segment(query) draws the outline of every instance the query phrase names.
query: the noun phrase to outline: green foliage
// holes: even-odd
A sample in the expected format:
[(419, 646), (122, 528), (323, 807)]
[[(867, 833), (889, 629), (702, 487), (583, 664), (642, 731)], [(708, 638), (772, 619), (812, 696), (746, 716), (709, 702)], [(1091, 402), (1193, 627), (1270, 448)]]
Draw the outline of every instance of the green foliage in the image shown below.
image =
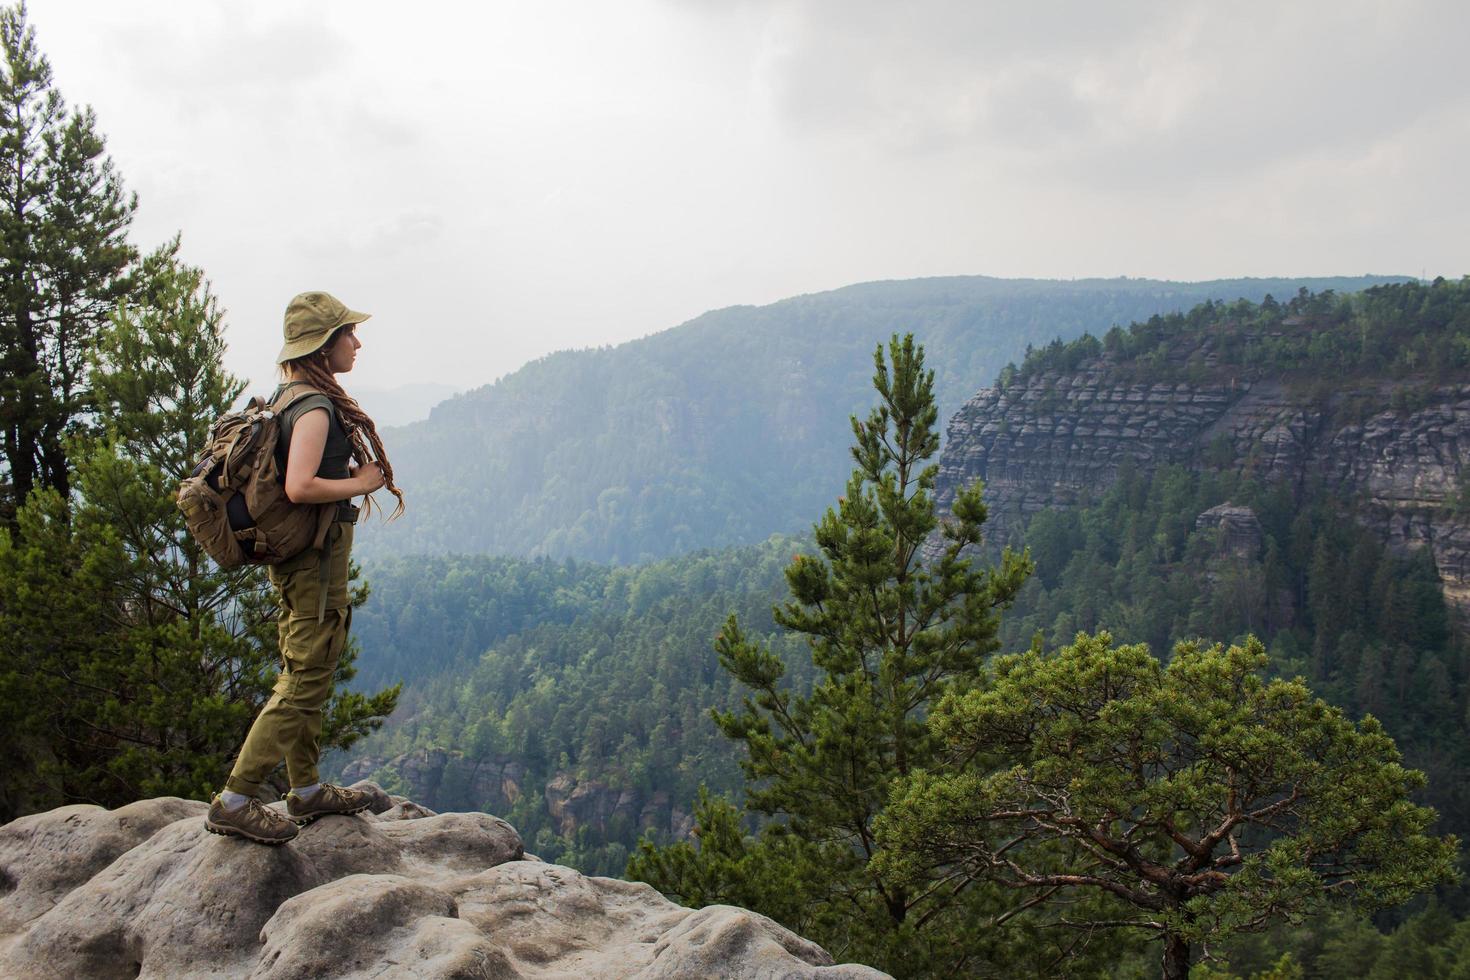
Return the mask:
[[(176, 240), (140, 261), (125, 237), (136, 203), (124, 193), (90, 109), (67, 110), (21, 6), (0, 8), (0, 396), (0, 516), (8, 532), (0, 535), (0, 748), (9, 763), (0, 777), (0, 819), (73, 800), (115, 805), (160, 794), (201, 797), (221, 784), (244, 733), (269, 691), (276, 654), (273, 597), (258, 568), (220, 574), (186, 535), (172, 496), (206, 443), (210, 425), (239, 396), (242, 385), (222, 369), (223, 321), (200, 271), (179, 264)], [(397, 688), (370, 695), (343, 692), (328, 705), (323, 744), (344, 748), (379, 725), (396, 703)], [(355, 647), (343, 656), (336, 679), (345, 684), (354, 674)]]
[[(775, 645), (797, 684), (810, 685), (811, 663), (802, 664), (794, 641), (774, 633), (770, 606), (780, 596), (785, 563), (811, 543), (775, 536), (761, 545), (686, 555), (643, 566), (614, 568), (578, 562), (468, 556), (370, 563), (375, 598), (353, 621), (368, 662), (388, 656), (409, 682), (400, 709), (385, 730), (354, 748), (353, 757), (377, 764), (410, 752), (404, 768), (380, 767), (373, 776), (437, 809), (490, 809), (512, 821), (536, 855), (598, 874), (620, 874), (640, 834), (639, 819), (589, 817), (566, 835), (546, 805), (545, 785), (561, 775), (616, 800), (624, 789), (661, 829), (677, 821), (703, 782), (721, 793), (739, 788), (739, 773), (734, 754), (706, 715), (710, 707), (730, 708), (739, 703), (739, 685), (719, 669), (709, 641), (731, 613)], [(405, 780), (422, 754), (447, 751), (450, 761), (437, 781)], [(514, 802), (506, 801), (499, 777), (488, 786), (473, 773), (506, 771), (516, 787)], [(376, 666), (361, 676), (384, 676)], [(444, 651), (429, 648), (444, 638)]]
[[(117, 805), (151, 795), (203, 797), (221, 785), (243, 736), (270, 691), (277, 655), (274, 596), (258, 567), (219, 572), (185, 531), (172, 494), (207, 444), (213, 420), (235, 401), (243, 386), (221, 367), (223, 318), (200, 272), (178, 263), (176, 241), (147, 257), (141, 268), (138, 303), (121, 307), (93, 345), (93, 383), (104, 423), (97, 437), (73, 436), (69, 451), (77, 463), (71, 500), (52, 490), (35, 493), (19, 511), (20, 541), (0, 551), (0, 704), (20, 743), (3, 780), (3, 801), (12, 813), (78, 800)], [(323, 746), (346, 747), (392, 712), (398, 689), (372, 694), (340, 693), (327, 707)], [(344, 656), (336, 680), (351, 679), (355, 649)], [(353, 601), (360, 604), (367, 592), (358, 587)]]
[(848, 473), (846, 417), (867, 410), (872, 338), (908, 329), (925, 343), (935, 373), (935, 398), (942, 423), (1028, 343), (1094, 332), (1201, 302), (1295, 292), (1299, 285), (1350, 292), (1384, 280), (1380, 278), (1169, 283), (1146, 280), (1049, 281), (945, 277), (865, 284), (759, 307), (736, 307), (707, 313), (677, 328), (615, 347), (556, 353), (436, 407), (431, 418), (390, 437), (398, 472), (416, 474), (413, 508), (398, 522), (359, 542), (364, 556), (421, 552), (566, 557), (625, 563), (762, 540), (772, 533), (799, 533), (825, 507)]
[[(1283, 921), (1263, 933), (1239, 935), (1212, 948), (1210, 962), (1197, 966), (1191, 975), (1223, 980), (1285, 976), (1321, 978), (1360, 977), (1389, 980), (1409, 977), (1460, 980), (1470, 975), (1470, 921), (1456, 921), (1444, 906), (1433, 902), (1391, 930), (1381, 931), (1365, 919), (1344, 908), (1297, 921)], [(1134, 955), (1120, 961), (1117, 976), (1149, 976), (1151, 965)]]
[(54, 86), (50, 65), (38, 49), (23, 5), (0, 8), (0, 331), (0, 519), (12, 538), (20, 531), (17, 510), (34, 488), (55, 488), (64, 500), (69, 492), (72, 466), (68, 438), (92, 425), (95, 404), (86, 369), (86, 355), (115, 302), (127, 295), (135, 251), (124, 238), (136, 204), (123, 190), (89, 107), (71, 112)]
[[(1249, 974), (1249, 980), (1305, 980), (1306, 975), (1301, 965), (1289, 953), (1285, 953), (1268, 968)], [(1194, 980), (1246, 980), (1237, 974), (1205, 965), (1198, 965), (1190, 971), (1190, 977)]]
[[(1465, 737), (1470, 697), (1470, 651), (1455, 635), (1434, 564), (1427, 551), (1406, 557), (1387, 550), (1376, 533), (1360, 525), (1344, 505), (1307, 485), (1299, 498), (1291, 488), (1262, 485), (1238, 474), (1164, 467), (1147, 474), (1128, 470), (1092, 504), (1064, 511), (1038, 513), (1020, 532), (1039, 567), (1001, 626), (1003, 646), (1018, 650), (1039, 632), (1048, 645), (1060, 644), (1078, 632), (1106, 628), (1121, 641), (1166, 650), (1179, 638), (1219, 636), (1239, 641), (1248, 633), (1260, 635), (1277, 673), (1304, 675), (1315, 691), (1356, 718), (1369, 712), (1385, 724), (1412, 765), (1426, 771), (1430, 783), (1416, 797), (1439, 810), (1444, 830), (1470, 835), (1470, 744)], [(1215, 526), (1195, 526), (1198, 514), (1226, 502), (1251, 508), (1261, 522), (1260, 547), (1253, 555), (1225, 550)]]
[[(604, 599), (617, 597), (617, 613), (607, 604), (607, 614), (642, 614), (667, 597), (667, 586), (657, 580), (674, 573), (667, 567), (653, 569), (629, 582), (615, 576), (608, 567), (567, 560), (531, 559), (491, 556), (398, 556), (371, 560), (369, 569), (378, 599), (354, 614), (353, 632), (373, 654), (361, 662), (360, 685), (427, 679), (445, 672), (468, 673), (483, 653), (513, 635), (538, 628), (549, 629), (570, 624), (593, 608), (605, 607)], [(694, 579), (689, 587), (707, 592), (709, 580)], [(604, 597), (608, 587), (614, 588), (614, 597)]]
[(692, 908), (716, 904), (729, 904), (759, 910), (807, 936), (820, 932), (829, 933), (839, 925), (830, 906), (808, 902), (809, 889), (800, 878), (802, 871), (836, 857), (843, 864), (849, 863), (845, 853), (828, 854), (829, 850), (795, 833), (774, 833), (759, 842), (746, 834), (743, 812), (726, 798), (713, 795), (701, 784), (693, 813), (698, 846), (683, 840), (659, 849), (644, 841), (630, 862), (630, 876), (639, 880), (666, 883), (675, 889), (669, 896)]
[[(984, 657), (996, 648), (997, 612), (1011, 601), (1031, 570), (1028, 558), (1005, 551), (998, 567), (977, 569), (960, 552), (979, 544), (986, 515), (978, 482), (958, 495), (951, 519), (940, 528), (931, 493), (938, 466), (926, 463), (938, 450), (932, 373), (923, 369), (923, 352), (910, 335), (876, 351), (874, 385), (881, 400), (865, 421), (852, 418), (856, 469), (836, 509), (829, 509), (814, 530), (820, 557), (797, 556), (785, 571), (792, 599), (774, 611), (776, 623), (807, 641), (818, 675), (809, 693), (784, 683), (785, 663), (764, 644), (750, 640), (732, 616), (715, 641), (722, 667), (751, 692), (739, 710), (713, 713), (722, 733), (745, 746), (746, 808), (774, 819), (758, 841), (743, 841), (728, 806), (700, 800), (712, 830), (698, 851), (681, 844), (664, 853), (645, 842), (627, 872), (689, 902), (722, 890), (740, 893), (753, 908), (799, 926), (841, 959), (854, 958), (909, 975), (952, 972), (976, 953), (962, 937), (989, 915), (994, 896), (940, 879), (916, 884), (891, 880), (867, 867), (875, 851), (874, 826), (895, 779), (934, 763), (941, 746), (924, 725), (929, 707), (950, 692), (966, 690), (977, 678)], [(925, 539), (938, 528), (943, 538), (939, 556), (927, 564), (920, 559)]]
[(1179, 644), (1166, 668), (1141, 645), (1115, 647), (1106, 633), (1082, 635), (1052, 658), (1033, 652), (998, 658), (979, 687), (944, 699), (930, 722), (960, 764), (900, 779), (890, 808), (878, 824), (883, 850), (874, 866), (899, 880), (917, 881), (952, 872), (1050, 896), (1084, 888), (1109, 896), (1121, 907), (1102, 921), (1068, 917), (1077, 926), (1152, 929), (1165, 944), (1165, 976), (1187, 974), (1189, 947), (1320, 910), (1329, 900), (1340, 897), (1370, 911), (1404, 902), (1418, 892), (1456, 878), (1457, 841), (1427, 833), (1436, 815), (1407, 797), (1423, 783), (1423, 774), (1402, 767), (1392, 741), (1371, 716), (1355, 725), (1297, 681), (1265, 680), (1266, 652), (1253, 637), (1243, 646)]
[[(1004, 379), (1009, 384), (1050, 372), (1070, 373), (1103, 357), (1111, 375), (1122, 380), (1150, 382), (1228, 380), (1267, 375), (1276, 378), (1300, 376), (1320, 386), (1320, 399), (1327, 401), (1346, 377), (1447, 377), (1470, 366), (1470, 278), (1455, 282), (1438, 279), (1430, 284), (1407, 282), (1377, 285), (1353, 295), (1330, 290), (1313, 294), (1305, 286), (1284, 306), (1267, 295), (1262, 302), (1207, 300), (1186, 312), (1155, 315), (1124, 330), (1114, 327), (1101, 344), (1089, 333), (1067, 343), (1058, 338), (1042, 348), (1028, 348), (1023, 364)], [(1394, 394), (1394, 409), (1413, 412), (1419, 389), (1401, 385)]]

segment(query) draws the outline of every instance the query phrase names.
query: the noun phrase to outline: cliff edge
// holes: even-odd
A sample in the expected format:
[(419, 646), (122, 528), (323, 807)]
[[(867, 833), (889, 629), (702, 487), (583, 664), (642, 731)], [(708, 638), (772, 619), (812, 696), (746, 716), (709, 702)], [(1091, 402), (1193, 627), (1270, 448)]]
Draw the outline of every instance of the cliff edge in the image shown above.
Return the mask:
[(862, 965), (834, 965), (825, 951), (761, 915), (725, 905), (692, 910), (671, 903), (646, 884), (590, 876), (528, 856), (514, 827), (487, 813), (435, 813), (365, 782), (376, 801), (368, 814), (319, 819), (286, 846), (268, 847), (206, 833), (203, 803), (173, 798), (145, 800), (114, 810), (79, 804), (18, 819), (0, 828), (0, 974), (7, 977), (172, 978), (205, 977), (299, 978), (398, 977), (446, 978), (605, 977), (879, 978), (886, 975)]
[(1095, 363), (1073, 373), (1046, 371), (1011, 386), (983, 388), (951, 419), (935, 492), (942, 513), (950, 509), (958, 488), (977, 478), (985, 480), (985, 498), (997, 527), (1012, 528), (1038, 510), (1076, 506), (1102, 494), (1126, 465), (1146, 470), (1167, 464), (1234, 469), (1266, 483), (1284, 482), (1300, 495), (1308, 491), (1334, 496), (1398, 553), (1428, 547), (1437, 567), (1446, 600), (1463, 621), (1470, 621), (1470, 528), (1459, 508), (1470, 466), (1470, 384), (1397, 382), (1350, 379), (1308, 386), (1267, 378), (1196, 382), (1126, 382)]

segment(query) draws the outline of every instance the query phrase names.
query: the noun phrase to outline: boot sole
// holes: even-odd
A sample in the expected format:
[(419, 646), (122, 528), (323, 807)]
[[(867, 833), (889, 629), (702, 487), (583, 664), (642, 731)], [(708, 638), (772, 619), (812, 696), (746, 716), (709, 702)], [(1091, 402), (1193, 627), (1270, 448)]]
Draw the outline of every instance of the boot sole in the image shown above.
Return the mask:
[(224, 827), (213, 824), (207, 820), (205, 828), (209, 833), (224, 837), (238, 837), (269, 846), (278, 846), (286, 843), (293, 839), (296, 835), (284, 838), (269, 838), (261, 837), (233, 827)]
[(350, 810), (334, 810), (310, 815), (294, 816), (287, 814), (287, 818), (298, 826), (305, 826), (316, 820), (326, 816), (341, 815), (353, 815), (361, 813), (370, 808), (370, 801)]

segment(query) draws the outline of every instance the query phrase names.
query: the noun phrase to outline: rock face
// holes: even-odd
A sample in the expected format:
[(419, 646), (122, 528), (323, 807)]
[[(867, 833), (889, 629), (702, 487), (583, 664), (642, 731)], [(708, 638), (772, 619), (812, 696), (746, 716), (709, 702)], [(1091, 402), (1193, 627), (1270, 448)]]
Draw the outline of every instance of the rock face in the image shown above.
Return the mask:
[(751, 977), (876, 978), (885, 975), (858, 965), (834, 966), (825, 951), (762, 916), (725, 905), (692, 910), (672, 904), (647, 885), (592, 877), (527, 856), (513, 827), (484, 813), (435, 813), (366, 783), (376, 798), (371, 814), (318, 819), (286, 846), (268, 847), (204, 832), (204, 803), (169, 798), (142, 801), (113, 811), (76, 805), (19, 819), (0, 828), (0, 976), (17, 978), (362, 977), (509, 978), (520, 977)]
[(1311, 485), (1352, 504), (1360, 520), (1399, 552), (1428, 546), (1435, 560), (1449, 603), (1470, 619), (1470, 526), (1452, 513), (1470, 457), (1470, 384), (1422, 385), (1361, 382), (1292, 387), (1278, 380), (1218, 380), (1196, 383), (1126, 383), (1110, 375), (1105, 363), (1095, 362), (1074, 373), (1044, 372), (1007, 388), (983, 388), (951, 419), (935, 494), (942, 511), (949, 507), (959, 486), (981, 477), (993, 519), (1002, 527), (1041, 509), (1072, 506), (1102, 493), (1126, 464), (1146, 469), (1165, 464), (1230, 467), (1268, 483), (1282, 480), (1299, 492)]
[(1196, 530), (1219, 529), (1221, 533), (1221, 553), (1230, 557), (1251, 560), (1260, 557), (1264, 535), (1262, 526), (1255, 512), (1248, 507), (1237, 506), (1226, 503), (1210, 508), (1197, 516), (1195, 524)]

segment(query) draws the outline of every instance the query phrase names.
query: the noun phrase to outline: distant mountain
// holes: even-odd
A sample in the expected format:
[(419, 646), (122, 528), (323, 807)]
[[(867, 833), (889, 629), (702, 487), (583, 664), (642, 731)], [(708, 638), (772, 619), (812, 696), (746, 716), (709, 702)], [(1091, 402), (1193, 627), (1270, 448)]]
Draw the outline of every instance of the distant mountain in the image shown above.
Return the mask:
[(402, 426), (427, 419), (433, 406), (449, 398), (462, 389), (452, 385), (433, 383), (414, 383), (387, 389), (350, 385), (350, 392), (379, 427)]
[(1207, 299), (1289, 297), (1300, 289), (1354, 291), (1395, 278), (1252, 279), (1189, 283), (1128, 279), (1060, 281), (951, 277), (867, 283), (770, 304), (713, 311), (675, 328), (614, 347), (562, 352), (535, 361), (494, 383), (436, 405), (428, 419), (384, 434), (409, 505), (401, 521), (370, 529), (357, 540), (364, 556), (411, 552), (566, 556), (618, 563), (639, 562), (700, 548), (758, 542), (771, 533), (803, 530), (836, 497), (851, 467), (849, 416), (872, 405), (873, 350), (893, 333), (911, 331), (927, 348), (942, 420), (1028, 348), (1191, 307)]

